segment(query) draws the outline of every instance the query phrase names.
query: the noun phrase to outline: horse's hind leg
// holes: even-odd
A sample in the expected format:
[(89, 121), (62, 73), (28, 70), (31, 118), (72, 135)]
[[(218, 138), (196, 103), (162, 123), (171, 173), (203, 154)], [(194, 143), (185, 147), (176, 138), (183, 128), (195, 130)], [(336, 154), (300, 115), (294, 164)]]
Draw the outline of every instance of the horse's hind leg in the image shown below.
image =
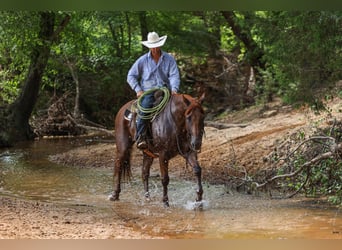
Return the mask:
[(128, 178), (130, 174), (129, 172), (130, 170), (130, 149), (126, 149), (123, 153), (119, 153), (119, 151), (117, 151), (117, 156), (115, 161), (114, 174), (114, 191), (110, 197), (109, 199), (113, 201), (118, 200), (119, 200), (119, 196), (121, 191), (121, 183), (122, 177), (124, 177)]
[(130, 164), (131, 150), (133, 143), (132, 139), (127, 128), (123, 123), (121, 127), (116, 125), (116, 157), (114, 169), (114, 191), (110, 199), (114, 201), (119, 199), (119, 195), (121, 191), (121, 183), (122, 177), (129, 179), (131, 173)]
[(130, 167), (130, 163), (131, 149), (133, 144), (132, 137), (133, 132), (128, 121), (124, 119), (124, 114), (126, 110), (130, 107), (131, 103), (128, 103), (122, 107), (117, 114), (115, 118), (115, 128), (116, 150), (116, 156), (114, 170), (114, 191), (109, 199), (112, 200), (119, 200), (119, 195), (121, 191), (121, 183), (122, 177), (130, 178), (131, 172)]
[(150, 197), (149, 192), (149, 182), (150, 170), (150, 166), (151, 166), (153, 162), (153, 158), (144, 153), (143, 158), (142, 175), (143, 184), (144, 184), (145, 197), (148, 198)]

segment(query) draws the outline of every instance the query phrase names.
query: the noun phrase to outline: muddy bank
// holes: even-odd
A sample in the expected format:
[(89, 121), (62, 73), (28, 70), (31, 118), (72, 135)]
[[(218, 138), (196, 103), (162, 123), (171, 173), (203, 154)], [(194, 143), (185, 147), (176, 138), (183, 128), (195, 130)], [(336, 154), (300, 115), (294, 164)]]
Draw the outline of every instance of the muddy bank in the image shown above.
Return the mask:
[(109, 218), (107, 212), (105, 217), (99, 212), (98, 208), (83, 206), (74, 206), (67, 207), (50, 203), (31, 201), (8, 197), (0, 197), (0, 238), (3, 239), (124, 239), (151, 238), (151, 236), (142, 233), (125, 226), (123, 222), (117, 217)]

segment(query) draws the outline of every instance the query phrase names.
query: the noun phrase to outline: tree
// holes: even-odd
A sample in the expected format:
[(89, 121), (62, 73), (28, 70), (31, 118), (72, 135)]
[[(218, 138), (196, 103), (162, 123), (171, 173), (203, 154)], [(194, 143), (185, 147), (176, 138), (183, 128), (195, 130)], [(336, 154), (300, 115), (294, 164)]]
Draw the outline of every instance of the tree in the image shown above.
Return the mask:
[[(143, 11), (139, 12), (139, 19), (140, 25), (141, 35), (143, 39), (146, 38), (147, 38), (148, 32), (149, 32), (146, 18), (146, 11)], [(142, 45), (141, 45), (143, 50), (144, 50), (144, 46)]]
[(342, 13), (338, 11), (329, 12), (325, 11), (274, 11), (270, 12), (259, 12), (257, 21), (257, 32), (259, 36), (259, 40), (263, 45), (265, 54), (264, 57), (268, 67), (268, 71), (273, 75), (273, 81), (278, 83), (278, 94), (284, 97), (284, 100), (290, 102), (306, 103), (318, 105), (317, 100), (321, 99), (320, 93), (322, 89), (326, 89), (342, 77), (340, 67), (341, 63), (341, 51)]
[(33, 134), (29, 123), (29, 119), (37, 99), (40, 88), (41, 81), (50, 53), (51, 45), (57, 39), (59, 34), (67, 24), (70, 18), (67, 14), (55, 31), (55, 13), (47, 11), (48, 12), (39, 12), (40, 21), (39, 26), (39, 32), (34, 46), (31, 51), (30, 64), (27, 74), (23, 82), (23, 86), (19, 95), (17, 98), (8, 108), (6, 120), (6, 127), (3, 128), (0, 137), (0, 145), (4, 146), (8, 146), (20, 140), (25, 140), (33, 138)]
[[(255, 42), (251, 33), (252, 28), (248, 21), (244, 22), (245, 26), (242, 26), (238, 18), (233, 11), (221, 11), (222, 14), (227, 22), (231, 28), (236, 37), (241, 41), (246, 48), (247, 52), (247, 59), (246, 57), (247, 62), (257, 70), (260, 69), (265, 70), (265, 63), (263, 60), (264, 52), (259, 45)], [(251, 18), (251, 12), (245, 12), (244, 15), (245, 21)]]
[[(30, 127), (27, 121), (34, 114), (47, 109), (47, 104), (52, 95), (60, 96), (67, 92), (72, 99), (79, 94), (79, 110), (87, 119), (106, 126), (113, 126), (112, 118), (122, 104), (132, 98), (134, 94), (126, 83), (126, 75), (129, 68), (139, 55), (147, 51), (139, 41), (146, 39), (148, 31), (156, 31), (160, 35), (169, 35), (164, 49), (176, 56), (183, 77), (194, 76), (203, 81), (202, 86), (216, 90), (215, 84), (221, 72), (231, 74), (221, 58), (210, 60), (217, 55), (224, 55), (223, 59), (234, 58), (233, 64), (239, 67), (241, 79), (249, 79), (249, 66), (253, 66), (256, 79), (256, 91), (268, 98), (268, 93), (282, 95), (289, 100), (314, 100), (309, 90), (331, 86), (327, 83), (341, 78), (341, 22), (342, 12), (316, 11), (204, 11), (191, 12), (149, 11), (93, 11), (67, 12), (73, 18), (68, 22), (64, 12), (19, 12), (1, 11), (0, 16), (0, 34), (2, 38), (0, 42), (0, 96), (1, 106), (12, 104), (10, 108), (0, 107), (0, 125), (0, 140), (3, 144), (31, 137)], [(230, 88), (231, 95), (239, 102), (240, 96), (236, 94), (235, 88)], [(184, 91), (194, 91), (194, 83), (184, 87)], [(224, 98), (229, 99), (227, 92), (218, 90)], [(231, 87), (237, 81), (230, 81), (231, 77), (226, 77)], [(56, 38), (62, 29), (63, 33), (57, 43)], [(216, 88), (223, 88), (219, 83)]]

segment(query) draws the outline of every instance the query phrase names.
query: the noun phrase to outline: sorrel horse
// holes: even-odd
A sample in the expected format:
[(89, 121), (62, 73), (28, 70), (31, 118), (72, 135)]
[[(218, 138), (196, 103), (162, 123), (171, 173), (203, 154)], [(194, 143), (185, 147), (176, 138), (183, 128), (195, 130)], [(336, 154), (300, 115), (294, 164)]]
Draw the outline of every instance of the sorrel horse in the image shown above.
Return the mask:
[[(204, 130), (204, 111), (201, 105), (204, 98), (204, 94), (199, 98), (193, 98), (192, 96), (184, 94), (173, 94), (164, 109), (158, 115), (150, 124), (150, 132), (151, 138), (148, 142), (148, 149), (143, 152), (142, 176), (145, 194), (146, 199), (149, 197), (149, 182), (150, 168), (154, 158), (158, 157), (160, 166), (161, 178), (163, 189), (163, 201), (165, 206), (169, 206), (168, 193), (168, 186), (169, 182), (168, 167), (169, 160), (179, 154), (185, 158), (187, 163), (193, 168), (194, 173), (197, 178), (197, 185), (198, 185), (196, 202), (202, 201), (203, 190), (201, 178), (201, 168), (197, 159), (197, 154), (201, 147)], [(119, 200), (119, 196), (121, 189), (121, 178), (126, 175), (130, 175), (130, 162), (131, 150), (134, 143), (133, 139), (136, 131), (135, 118), (130, 121), (124, 118), (125, 111), (130, 108), (134, 100), (125, 104), (118, 112), (115, 119), (115, 131), (117, 151), (114, 172), (114, 191), (109, 200)]]

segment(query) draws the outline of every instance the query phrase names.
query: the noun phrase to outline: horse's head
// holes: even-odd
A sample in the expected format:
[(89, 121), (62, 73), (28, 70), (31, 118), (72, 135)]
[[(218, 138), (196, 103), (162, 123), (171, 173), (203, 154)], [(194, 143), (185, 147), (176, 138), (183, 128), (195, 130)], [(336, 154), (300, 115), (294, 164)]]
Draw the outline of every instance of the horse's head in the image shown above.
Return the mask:
[(184, 102), (187, 104), (187, 108), (185, 112), (185, 125), (190, 145), (191, 149), (195, 151), (197, 151), (201, 149), (202, 142), (202, 138), (204, 133), (204, 117), (205, 119), (204, 111), (201, 105), (204, 99), (205, 95), (203, 93), (200, 98), (196, 99), (191, 97), (191, 98), (188, 97), (183, 95)]

